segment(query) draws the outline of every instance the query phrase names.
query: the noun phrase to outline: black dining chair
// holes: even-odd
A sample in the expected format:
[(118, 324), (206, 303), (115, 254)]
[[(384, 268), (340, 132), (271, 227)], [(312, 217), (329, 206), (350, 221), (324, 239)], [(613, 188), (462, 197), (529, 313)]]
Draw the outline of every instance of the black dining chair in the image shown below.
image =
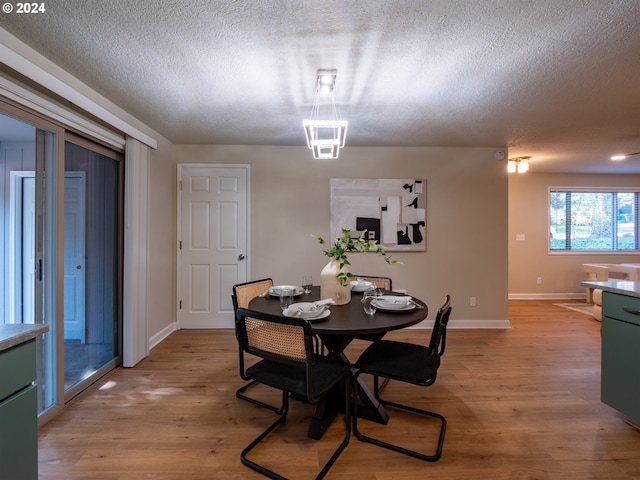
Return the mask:
[[(239, 308), (248, 308), (249, 302), (255, 298), (266, 293), (269, 288), (273, 286), (273, 282), (271, 278), (266, 278), (259, 280), (251, 281), (237, 284), (232, 287), (232, 300), (235, 316), (236, 338), (238, 335), (238, 320), (237, 313)], [(267, 403), (252, 397), (247, 396), (245, 392), (249, 389), (257, 384), (258, 382), (246, 376), (243, 368), (244, 362), (244, 352), (240, 348), (239, 353), (240, 359), (239, 363), (240, 367), (240, 375), (242, 379), (248, 381), (246, 384), (236, 390), (236, 397), (280, 414), (279, 407)]]
[(435, 454), (426, 454), (383, 441), (364, 434), (358, 428), (358, 413), (357, 402), (354, 402), (353, 420), (354, 424), (354, 434), (358, 440), (370, 443), (426, 461), (437, 461), (441, 457), (446, 428), (446, 418), (440, 414), (411, 406), (390, 401), (381, 398), (378, 383), (379, 377), (405, 382), (421, 386), (429, 386), (434, 384), (446, 344), (446, 331), (451, 311), (450, 296), (446, 295), (444, 304), (440, 308), (437, 313), (430, 341), (428, 346), (396, 341), (386, 340), (375, 341), (365, 349), (354, 365), (355, 372), (354, 379), (356, 385), (360, 375), (369, 374), (373, 376), (374, 384), (373, 393), (377, 400), (383, 405), (413, 413), (434, 418), (440, 421), (440, 431)]
[[(280, 425), (286, 421), (289, 405), (289, 396), (304, 397), (310, 404), (315, 404), (337, 385), (342, 384), (345, 392), (345, 436), (316, 478), (320, 479), (325, 476), (349, 442), (351, 431), (351, 387), (350, 364), (342, 359), (328, 356), (318, 355), (315, 350), (311, 325), (303, 319), (268, 314), (241, 308), (238, 311), (238, 339), (241, 349), (247, 353), (263, 358), (259, 362), (247, 368), (244, 374), (249, 378), (282, 391), (282, 405), (277, 420), (273, 423), (241, 452), (241, 462), (250, 468), (270, 478), (279, 479), (285, 478), (266, 467), (246, 458), (248, 454)], [(280, 462), (284, 452), (278, 450), (277, 457)]]

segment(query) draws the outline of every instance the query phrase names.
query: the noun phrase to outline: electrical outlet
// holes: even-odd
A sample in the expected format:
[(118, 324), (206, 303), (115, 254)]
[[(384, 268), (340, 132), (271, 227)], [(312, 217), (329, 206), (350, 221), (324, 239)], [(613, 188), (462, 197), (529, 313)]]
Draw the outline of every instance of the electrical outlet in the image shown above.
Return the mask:
[(469, 300), (469, 304), (471, 307), (475, 307), (476, 305), (476, 297), (471, 296)]
[(542, 277), (537, 277), (536, 283), (539, 285), (543, 284), (542, 283)]

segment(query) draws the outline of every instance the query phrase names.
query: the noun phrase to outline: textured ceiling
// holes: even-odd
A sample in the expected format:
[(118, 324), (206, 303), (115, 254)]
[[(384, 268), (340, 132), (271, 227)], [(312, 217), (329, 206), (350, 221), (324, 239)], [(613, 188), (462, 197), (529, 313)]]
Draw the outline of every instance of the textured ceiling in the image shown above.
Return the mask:
[(46, 14), (3, 14), (1, 27), (175, 143), (287, 145), (305, 145), (301, 122), (312, 108), (317, 68), (338, 69), (336, 96), (341, 116), (350, 122), (346, 146), (508, 146), (511, 156), (532, 156), (531, 171), (640, 172), (640, 156), (614, 164), (607, 159), (615, 152), (640, 152), (640, 0), (421, 0), (411, 1), (249, 0), (245, 1), (145, 0), (58, 0), (46, 2)]

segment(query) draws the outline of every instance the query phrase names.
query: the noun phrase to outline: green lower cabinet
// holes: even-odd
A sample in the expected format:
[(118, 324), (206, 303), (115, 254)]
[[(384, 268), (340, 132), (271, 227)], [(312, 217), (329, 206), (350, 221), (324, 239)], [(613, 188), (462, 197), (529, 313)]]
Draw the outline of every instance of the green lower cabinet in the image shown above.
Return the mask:
[(37, 389), (34, 384), (36, 377), (36, 343), (34, 339), (0, 352), (0, 480), (37, 480), (38, 472)]
[(640, 299), (606, 292), (603, 295), (602, 347), (601, 398), (603, 402), (621, 412), (636, 424), (640, 424)]
[(31, 386), (26, 389), (0, 403), (0, 478), (8, 480), (24, 480), (37, 479), (38, 475), (37, 414), (37, 390), (35, 386)]

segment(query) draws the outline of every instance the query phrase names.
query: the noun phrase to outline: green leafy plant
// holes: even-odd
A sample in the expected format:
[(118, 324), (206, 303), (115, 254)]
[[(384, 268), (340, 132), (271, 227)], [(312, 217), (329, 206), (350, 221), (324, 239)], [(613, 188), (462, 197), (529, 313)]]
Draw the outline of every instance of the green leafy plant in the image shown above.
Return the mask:
[[(359, 253), (370, 252), (375, 253), (384, 257), (385, 261), (390, 264), (399, 263), (387, 254), (384, 246), (374, 241), (365, 240), (362, 235), (354, 239), (351, 235), (351, 230), (342, 227), (340, 236), (336, 238), (331, 248), (323, 250), (324, 255), (338, 262), (340, 271), (337, 276), (342, 286), (347, 286), (350, 279), (356, 276), (348, 272), (342, 271), (344, 266), (351, 265), (346, 254), (353, 253)], [(327, 245), (327, 242), (321, 237), (317, 237), (320, 245)]]

